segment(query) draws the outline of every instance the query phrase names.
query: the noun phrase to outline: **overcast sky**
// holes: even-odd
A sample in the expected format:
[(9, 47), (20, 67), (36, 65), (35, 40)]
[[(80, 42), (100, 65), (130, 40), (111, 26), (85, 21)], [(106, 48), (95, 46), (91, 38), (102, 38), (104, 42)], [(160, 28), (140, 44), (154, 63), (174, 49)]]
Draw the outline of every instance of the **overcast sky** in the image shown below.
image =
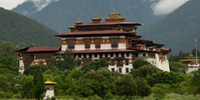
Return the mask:
[(184, 4), (188, 1), (190, 0), (160, 0), (160, 1), (156, 3), (151, 6), (153, 11), (155, 15), (164, 15), (172, 12), (176, 9), (180, 7), (180, 6)]
[[(152, 5), (151, 7), (155, 15), (164, 15), (170, 13), (182, 5), (188, 1), (190, 0), (160, 0), (160, 1)], [(0, 7), (2, 7), (6, 9), (11, 10), (16, 7), (17, 7), (17, 5), (21, 4), (27, 0), (0, 0)], [(38, 5), (39, 9), (40, 10), (49, 4), (50, 1), (59, 1), (57, 0), (32, 0), (36, 3), (34, 4), (41, 4), (37, 1), (41, 1), (43, 2), (45, 1), (46, 3), (42, 5)]]
[(6, 9), (10, 10), (16, 7), (17, 7), (17, 5), (21, 4), (25, 1), (27, 0), (0, 0), (0, 7), (2, 7)]

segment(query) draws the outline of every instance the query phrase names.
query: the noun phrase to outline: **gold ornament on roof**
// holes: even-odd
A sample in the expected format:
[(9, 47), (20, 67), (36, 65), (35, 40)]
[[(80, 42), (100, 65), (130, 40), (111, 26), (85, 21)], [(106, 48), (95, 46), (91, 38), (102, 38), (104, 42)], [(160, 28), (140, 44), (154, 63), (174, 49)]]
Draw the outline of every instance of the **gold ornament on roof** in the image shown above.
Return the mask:
[(80, 21), (80, 19), (77, 19), (79, 20), (75, 22), (75, 24), (82, 24), (84, 22)]
[(95, 18), (90, 19), (94, 22), (92, 23), (101, 23), (99, 22), (103, 19), (99, 18), (98, 17), (96, 14)]
[(56, 84), (56, 82), (49, 81), (49, 78), (47, 78), (47, 82), (46, 80), (45, 84)]

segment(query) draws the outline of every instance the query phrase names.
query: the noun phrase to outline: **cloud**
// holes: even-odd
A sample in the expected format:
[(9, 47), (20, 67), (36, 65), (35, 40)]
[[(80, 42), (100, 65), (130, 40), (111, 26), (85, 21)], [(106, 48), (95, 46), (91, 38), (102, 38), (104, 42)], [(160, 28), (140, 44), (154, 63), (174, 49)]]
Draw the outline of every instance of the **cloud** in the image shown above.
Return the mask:
[(184, 4), (190, 0), (159, 0), (158, 2), (153, 4), (151, 7), (153, 11), (154, 14), (157, 15), (164, 15), (168, 14), (172, 12)]
[(0, 0), (0, 7), (4, 8), (5, 9), (11, 10), (16, 7), (20, 4), (24, 3), (26, 0)]
[(50, 3), (60, 1), (58, 0), (31, 0), (38, 9), (36, 10), (38, 11), (42, 10), (44, 8), (50, 4)]

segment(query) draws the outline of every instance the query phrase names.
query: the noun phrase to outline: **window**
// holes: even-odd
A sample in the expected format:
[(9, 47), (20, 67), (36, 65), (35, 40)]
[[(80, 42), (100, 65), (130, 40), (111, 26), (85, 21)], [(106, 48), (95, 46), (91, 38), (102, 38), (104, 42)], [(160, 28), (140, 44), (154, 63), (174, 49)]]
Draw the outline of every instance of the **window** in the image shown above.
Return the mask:
[(85, 48), (90, 48), (90, 40), (85, 40)]
[(144, 52), (143, 56), (145, 57), (146, 55)]
[(126, 59), (125, 62), (126, 65), (129, 65), (129, 59)]
[(119, 68), (119, 72), (122, 73), (122, 68)]
[(118, 46), (118, 39), (111, 39), (111, 47), (113, 48), (117, 48)]
[(100, 39), (96, 39), (95, 42), (95, 48), (100, 48), (101, 46), (100, 47), (101, 41)]
[(128, 52), (126, 56), (129, 57), (129, 53)]
[(123, 60), (119, 59), (117, 61), (117, 66), (123, 66)]
[(121, 53), (121, 57), (124, 57), (124, 53)]
[(87, 54), (83, 54), (83, 58), (87, 58)]
[(92, 54), (88, 54), (90, 59), (91, 57), (92, 59)]
[(81, 58), (81, 54), (78, 54), (78, 57)]
[(94, 54), (94, 57), (97, 57), (97, 54)]
[(115, 68), (111, 68), (111, 71), (114, 72), (115, 70)]
[(99, 54), (101, 59), (102, 57), (103, 59), (103, 54)]
[(110, 57), (113, 57), (113, 53), (110, 53)]
[(105, 58), (108, 58), (108, 54), (105, 54)]
[(126, 73), (129, 73), (129, 68), (126, 68)]
[(70, 40), (66, 41), (68, 42), (68, 49), (74, 49), (75, 45), (75, 40)]

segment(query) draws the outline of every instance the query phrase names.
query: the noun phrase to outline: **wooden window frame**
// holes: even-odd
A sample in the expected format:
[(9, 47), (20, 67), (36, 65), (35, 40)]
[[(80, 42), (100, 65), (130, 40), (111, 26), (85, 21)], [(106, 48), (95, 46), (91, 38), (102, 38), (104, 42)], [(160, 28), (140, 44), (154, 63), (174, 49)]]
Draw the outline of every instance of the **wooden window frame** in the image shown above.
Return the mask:
[(101, 48), (101, 39), (95, 39), (95, 48), (98, 48), (96, 49)]
[(74, 40), (70, 39), (72, 40), (68, 40), (67, 39), (68, 49), (74, 49), (75, 47), (75, 40)]
[(120, 39), (111, 39), (111, 47), (114, 48), (118, 48), (119, 40)]
[(89, 49), (91, 44), (91, 40), (90, 39), (86, 39), (84, 40), (85, 44), (85, 48), (88, 49)]
[(129, 68), (126, 68), (126, 73), (129, 73)]

